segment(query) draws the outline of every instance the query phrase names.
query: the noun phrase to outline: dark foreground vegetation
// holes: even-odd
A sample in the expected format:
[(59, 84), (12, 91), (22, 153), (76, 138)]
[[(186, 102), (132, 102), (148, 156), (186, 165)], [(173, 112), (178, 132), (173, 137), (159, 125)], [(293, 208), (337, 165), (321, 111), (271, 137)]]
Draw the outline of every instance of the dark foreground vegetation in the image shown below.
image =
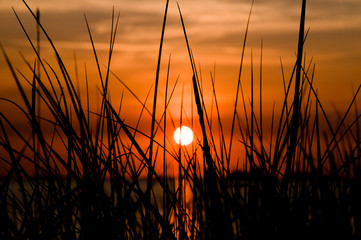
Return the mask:
[[(110, 67), (118, 22), (114, 15), (112, 20), (108, 63), (106, 71), (102, 72), (88, 23), (86, 22), (99, 72), (101, 100), (96, 110), (89, 108), (89, 93), (85, 91), (87, 101), (82, 101), (74, 81), (47, 33), (43, 28), (36, 13), (29, 10), (53, 49), (59, 65), (53, 66), (39, 56), (38, 46), (39, 42), (31, 40), (25, 28), (22, 28), (37, 56), (35, 63), (26, 62), (32, 73), (30, 77), (15, 69), (2, 46), (2, 51), (22, 98), (23, 104), (9, 99), (0, 99), (9, 102), (23, 114), (31, 131), (24, 132), (11, 122), (9, 117), (0, 112), (0, 132), (1, 166), (9, 170), (2, 178), (0, 192), (0, 239), (237, 239), (361, 239), (361, 168), (360, 115), (356, 104), (360, 86), (346, 111), (336, 126), (331, 124), (313, 86), (313, 65), (305, 62), (302, 55), (306, 33), (304, 28), (306, 0), (302, 1), (297, 58), (290, 79), (284, 79), (284, 101), (280, 112), (273, 112), (272, 121), (267, 123), (271, 130), (271, 134), (265, 134), (263, 129), (262, 102), (257, 110), (254, 104), (253, 71), (250, 79), (252, 88), (249, 101), (245, 99), (241, 79), (243, 58), (247, 37), (246, 30), (236, 90), (233, 119), (228, 140), (223, 129), (214, 92), (218, 128), (210, 123), (210, 114), (206, 109), (197, 71), (187, 37), (185, 24), (179, 11), (193, 72), (193, 97), (198, 116), (194, 116), (201, 131), (200, 142), (189, 153), (184, 147), (174, 154), (167, 148), (165, 132), (167, 125), (167, 106), (172, 94), (167, 81), (163, 115), (155, 117), (156, 108), (160, 106), (158, 97), (159, 73), (168, 3), (165, 12), (160, 44), (152, 109), (147, 109), (143, 103), (144, 114), (150, 114), (150, 132), (138, 132), (138, 125), (128, 126), (123, 120), (127, 116), (120, 116), (108, 97), (108, 85), (111, 74)], [(168, 174), (165, 158), (178, 162), (178, 174), (174, 177)], [(234, 155), (241, 159), (239, 169), (243, 171), (233, 171), (230, 166)], [(155, 171), (155, 159), (163, 162), (163, 172)], [(146, 147), (137, 139), (140, 135), (147, 138), (149, 143)], [(156, 133), (164, 135), (164, 142), (154, 140)], [(212, 135), (221, 128), (219, 140)], [(262, 97), (261, 86), (259, 92)]]

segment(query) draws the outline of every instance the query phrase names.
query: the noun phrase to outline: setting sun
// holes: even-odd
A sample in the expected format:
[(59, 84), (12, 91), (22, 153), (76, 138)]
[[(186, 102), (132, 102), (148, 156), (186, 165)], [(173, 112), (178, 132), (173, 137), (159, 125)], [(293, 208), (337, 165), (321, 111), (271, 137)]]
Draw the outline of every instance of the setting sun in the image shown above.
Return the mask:
[(177, 144), (186, 145), (190, 144), (193, 140), (194, 136), (193, 132), (190, 128), (185, 126), (180, 126), (182, 127), (178, 127), (174, 132), (174, 140), (175, 140)]

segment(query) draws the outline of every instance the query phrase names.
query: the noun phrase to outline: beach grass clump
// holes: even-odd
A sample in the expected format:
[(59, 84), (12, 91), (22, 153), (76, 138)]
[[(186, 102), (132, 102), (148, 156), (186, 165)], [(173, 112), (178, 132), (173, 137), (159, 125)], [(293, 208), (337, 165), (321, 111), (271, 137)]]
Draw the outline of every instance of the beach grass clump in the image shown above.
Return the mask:
[[(109, 92), (109, 82), (112, 76), (120, 80), (111, 70), (111, 66), (119, 17), (113, 12), (108, 54), (105, 71), (101, 68), (90, 26), (85, 19), (100, 82), (98, 106), (92, 106), (86, 74), (86, 92), (80, 92), (52, 40), (40, 22), (39, 15), (24, 2), (37, 24), (38, 31), (44, 34), (55, 56), (56, 65), (52, 65), (40, 56), (40, 40), (33, 41), (14, 10), (15, 15), (36, 55), (34, 63), (24, 60), (31, 74), (27, 75), (13, 65), (2, 45), (1, 50), (24, 103), (2, 98), (1, 102), (8, 102), (24, 118), (28, 131), (24, 131), (11, 121), (11, 117), (0, 111), (0, 159), (7, 172), (1, 179), (0, 198), (0, 239), (260, 239), (264, 238), (287, 239), (359, 239), (361, 235), (361, 152), (360, 115), (357, 103), (360, 85), (348, 107), (336, 126), (331, 122), (313, 85), (315, 68), (312, 62), (306, 63), (304, 56), (306, 1), (302, 0), (297, 56), (291, 76), (283, 78), (284, 98), (280, 113), (273, 110), (270, 122), (264, 123), (262, 101), (262, 73), (259, 77), (260, 90), (254, 89), (255, 76), (251, 59), (250, 93), (248, 101), (241, 80), (250, 16), (250, 12), (243, 43), (230, 132), (222, 124), (213, 76), (211, 82), (213, 87), (212, 96), (215, 108), (209, 111), (204, 101), (206, 93), (202, 91), (199, 75), (186, 31), (186, 24), (178, 7), (193, 76), (191, 81), (193, 93), (192, 100), (197, 113), (191, 119), (200, 129), (199, 140), (191, 149), (179, 146), (175, 151), (168, 142), (167, 123), (171, 117), (167, 108), (174, 91), (168, 86), (169, 64), (166, 82), (163, 114), (156, 117), (159, 102), (160, 66), (167, 18), (168, 0), (166, 5), (161, 34), (152, 106), (151, 110), (127, 87), (141, 105), (141, 114), (137, 123), (132, 126), (124, 120), (128, 116), (120, 114), (122, 106), (113, 104)], [(149, 133), (138, 128), (143, 114), (150, 116)], [(176, 175), (169, 169), (167, 163), (170, 159), (177, 164)], [(255, 105), (254, 94), (259, 91), (259, 106)], [(163, 170), (156, 169), (156, 161), (162, 161)], [(265, 134), (266, 124), (271, 133)], [(180, 112), (181, 123), (183, 110), (181, 105)], [(160, 134), (162, 141), (155, 137)]]

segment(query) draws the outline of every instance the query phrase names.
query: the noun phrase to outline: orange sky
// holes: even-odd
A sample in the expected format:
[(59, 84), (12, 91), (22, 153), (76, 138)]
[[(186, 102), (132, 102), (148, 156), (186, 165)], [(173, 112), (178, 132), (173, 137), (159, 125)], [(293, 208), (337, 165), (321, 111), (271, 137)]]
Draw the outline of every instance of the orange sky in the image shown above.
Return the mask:
[[(137, 93), (142, 96), (147, 92), (154, 80), (158, 48), (165, 1), (154, 0), (148, 1), (123, 1), (108, 0), (104, 1), (84, 0), (77, 1), (63, 0), (54, 2), (36, 0), (28, 2), (32, 8), (40, 7), (42, 21), (69, 68), (73, 68), (73, 52), (77, 55), (78, 64), (94, 64), (90, 50), (91, 46), (87, 34), (83, 14), (87, 15), (100, 56), (104, 56), (104, 64), (109, 41), (110, 21), (112, 6), (120, 13), (120, 20), (112, 70)], [(361, 60), (361, 2), (357, 0), (308, 1), (306, 26), (310, 31), (305, 48), (308, 59), (313, 57), (316, 64), (316, 83), (321, 97), (327, 103), (333, 102), (341, 107), (350, 99), (351, 89), (360, 84), (361, 70), (360, 66)], [(251, 1), (234, 1), (198, 0), (196, 1), (179, 1), (185, 20), (186, 26), (196, 62), (201, 65), (205, 83), (209, 81), (209, 73), (216, 63), (216, 81), (221, 100), (232, 104), (239, 64), (243, 37)], [(255, 69), (258, 69), (261, 39), (264, 43), (263, 55), (264, 79), (265, 89), (278, 89), (281, 82), (280, 57), (285, 65), (286, 73), (290, 72), (291, 67), (295, 60), (298, 25), (301, 1), (280, 0), (272, 1), (256, 0), (251, 18), (246, 54), (245, 77), (245, 85), (249, 77), (246, 73), (249, 66), (251, 49), (254, 55)], [(11, 10), (12, 5), (35, 38), (34, 23), (20, 0), (3, 0), (0, 4), (0, 41), (16, 65), (21, 63), (18, 51), (22, 52), (29, 60), (35, 58)], [(175, 0), (171, 1), (165, 36), (162, 70), (166, 69), (168, 55), (172, 53), (171, 74), (174, 80), (179, 74), (181, 83), (189, 84), (190, 67)], [(14, 83), (7, 77), (1, 83), (1, 90), (13, 91)], [(0, 70), (2, 76), (8, 72), (1, 55)], [(44, 43), (42, 54), (43, 58), (52, 57)], [(141, 82), (142, 89), (136, 89)]]
[[(33, 9), (39, 7), (41, 14), (41, 21), (54, 42), (71, 73), (75, 77), (74, 62), (74, 52), (76, 56), (80, 82), (84, 83), (84, 64), (87, 64), (88, 74), (94, 86), (99, 83), (96, 76), (96, 67), (83, 15), (87, 16), (102, 64), (105, 66), (109, 41), (112, 6), (121, 14), (111, 70), (134, 91), (140, 99), (144, 100), (155, 79), (155, 74), (165, 1), (155, 0), (104, 0), (61, 0), (57, 1), (33, 0), (28, 2)], [(307, 2), (306, 27), (310, 29), (305, 48), (307, 62), (313, 57), (313, 61), (316, 65), (315, 86), (325, 107), (332, 113), (334, 105), (343, 113), (345, 107), (351, 101), (353, 92), (361, 82), (361, 0), (315, 0)], [(179, 0), (196, 63), (200, 65), (208, 107), (211, 100), (210, 75), (215, 65), (217, 95), (223, 119), (228, 119), (234, 105), (236, 85), (244, 34), (251, 1), (221, 0)], [(272, 106), (274, 101), (279, 101), (283, 93), (280, 58), (284, 66), (286, 78), (290, 75), (293, 65), (296, 60), (297, 39), (301, 1), (287, 0), (255, 0), (251, 18), (248, 38), (246, 47), (244, 71), (242, 77), (246, 95), (249, 91), (250, 67), (251, 51), (253, 54), (256, 82), (259, 78), (260, 46), (263, 38), (263, 82), (265, 111)], [(164, 86), (168, 59), (171, 53), (170, 83), (172, 86), (179, 76), (179, 82), (171, 106), (171, 115), (178, 120), (180, 99), (183, 85), (185, 94), (184, 105), (190, 116), (191, 69), (182, 30), (176, 1), (170, 1), (161, 69), (160, 96), (164, 96)], [(35, 23), (20, 0), (1, 0), (0, 5), (0, 42), (8, 53), (14, 65), (23, 72), (29, 74), (20, 57), (19, 50), (29, 62), (33, 62), (35, 57), (12, 11), (12, 5), (29, 31), (31, 36), (35, 41)], [(125, 91), (124, 109), (129, 123), (136, 119), (141, 109), (139, 105), (116, 79), (112, 78), (111, 98), (114, 102), (118, 102), (122, 91)], [(16, 99), (15, 84), (1, 54), (0, 59), (0, 97)], [(49, 46), (43, 41), (41, 53), (42, 57), (54, 63), (53, 53), (49, 51)], [(0, 103), (0, 111), (11, 114), (7, 104)], [(258, 82), (254, 87), (258, 90)], [(91, 91), (96, 92), (95, 86)]]

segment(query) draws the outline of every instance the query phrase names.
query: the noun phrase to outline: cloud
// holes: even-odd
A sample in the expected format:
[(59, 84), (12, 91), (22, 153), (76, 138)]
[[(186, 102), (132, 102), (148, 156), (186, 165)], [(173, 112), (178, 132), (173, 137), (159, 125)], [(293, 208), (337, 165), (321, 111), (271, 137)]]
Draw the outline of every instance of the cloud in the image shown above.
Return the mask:
[[(38, 0), (31, 0), (31, 8), (40, 7), (41, 15), (41, 20), (56, 46), (67, 51), (79, 51), (90, 50), (91, 47), (83, 15), (86, 14), (96, 46), (99, 51), (108, 51), (112, 8), (120, 15), (115, 51), (121, 55), (126, 66), (141, 64), (150, 64), (154, 67), (159, 44), (165, 4), (165, 0), (76, 0), (60, 0), (56, 1)], [(211, 62), (217, 61), (226, 64), (235, 61), (234, 65), (238, 65), (247, 20), (251, 5), (251, 1), (227, 0), (180, 0), (179, 4), (182, 12), (191, 46), (194, 51), (196, 60)], [(329, 61), (344, 58), (360, 55), (361, 27), (361, 0), (314, 0), (308, 2), (306, 15), (306, 27), (310, 27), (310, 32), (306, 44), (306, 50), (311, 49), (311, 54), (316, 56), (318, 60)], [(256, 0), (253, 7), (247, 44), (247, 54), (251, 54), (249, 49), (259, 53), (261, 38), (264, 43), (264, 62), (270, 64), (279, 64), (279, 58), (293, 60), (297, 46), (297, 42), (301, 1), (287, 0)], [(35, 22), (20, 1), (8, 0), (0, 0), (0, 40), (4, 45), (21, 51), (26, 42), (25, 38), (11, 10), (12, 5), (25, 23), (31, 38), (35, 39)], [(175, 0), (170, 2), (165, 35), (164, 52), (171, 54), (174, 61), (188, 60), (186, 53), (184, 38), (178, 10)]]

